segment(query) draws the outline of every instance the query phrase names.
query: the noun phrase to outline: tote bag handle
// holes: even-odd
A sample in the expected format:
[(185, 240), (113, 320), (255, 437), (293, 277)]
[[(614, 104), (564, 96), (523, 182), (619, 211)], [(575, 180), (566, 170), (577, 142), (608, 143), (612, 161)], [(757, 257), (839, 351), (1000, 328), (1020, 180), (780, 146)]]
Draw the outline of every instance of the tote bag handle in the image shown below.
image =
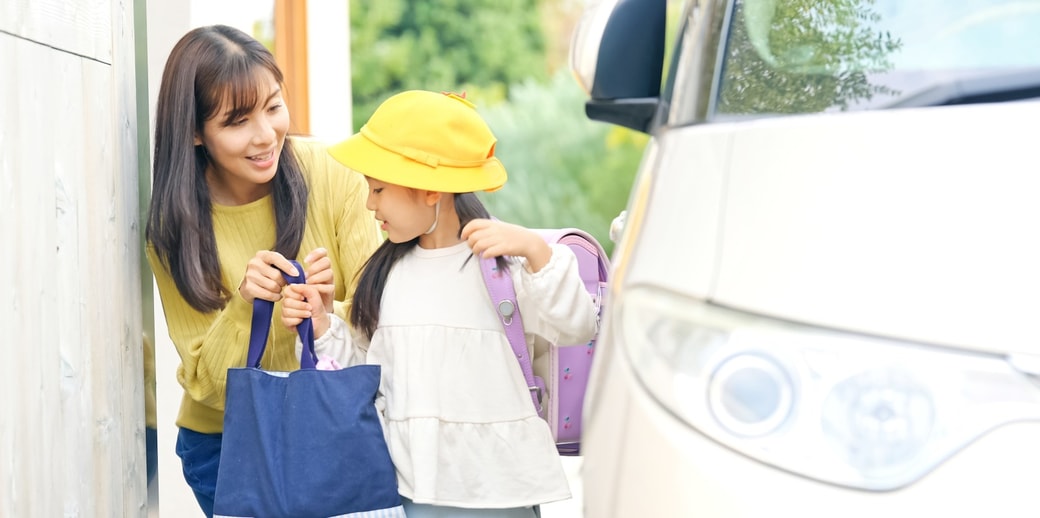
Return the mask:
[[(262, 356), (265, 352), (273, 314), (274, 303), (260, 298), (254, 298), (248, 355), (246, 366), (259, 369)], [(311, 319), (307, 317), (297, 327), (297, 331), (304, 346), (304, 354), (301, 354), (300, 369), (316, 369), (317, 358), (314, 347), (313, 325)], [(294, 276), (284, 272), (282, 273), (287, 282), (293, 284), (301, 284), (306, 282), (304, 271), (300, 264), (294, 260), (289, 261), (297, 270), (300, 275)]]

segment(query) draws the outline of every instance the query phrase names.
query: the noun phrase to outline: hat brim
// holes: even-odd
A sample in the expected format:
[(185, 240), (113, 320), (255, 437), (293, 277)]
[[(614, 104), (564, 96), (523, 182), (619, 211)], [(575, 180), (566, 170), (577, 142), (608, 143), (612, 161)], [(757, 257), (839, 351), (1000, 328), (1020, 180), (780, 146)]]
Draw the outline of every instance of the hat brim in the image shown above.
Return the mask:
[(390, 151), (377, 145), (360, 133), (358, 133), (345, 140), (327, 148), (332, 157), (343, 165), (364, 175), (384, 182), (416, 189), (441, 192), (460, 193), (483, 191), (491, 192), (500, 189), (507, 181), (507, 173), (501, 162), (495, 157), (491, 157), (481, 165), (473, 167), (451, 167), (443, 165), (432, 167)]

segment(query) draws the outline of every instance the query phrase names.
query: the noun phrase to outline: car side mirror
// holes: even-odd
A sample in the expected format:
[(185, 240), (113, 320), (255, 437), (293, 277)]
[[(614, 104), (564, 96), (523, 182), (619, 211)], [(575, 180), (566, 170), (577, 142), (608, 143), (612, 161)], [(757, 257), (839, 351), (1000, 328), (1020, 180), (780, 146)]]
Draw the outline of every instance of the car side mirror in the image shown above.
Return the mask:
[(665, 31), (667, 8), (666, 0), (618, 0), (602, 2), (589, 8), (577, 28), (572, 42), (571, 65), (579, 82), (589, 95), (586, 105), (586, 114), (590, 119), (616, 124), (643, 132), (647, 132), (659, 102), (664, 56)]

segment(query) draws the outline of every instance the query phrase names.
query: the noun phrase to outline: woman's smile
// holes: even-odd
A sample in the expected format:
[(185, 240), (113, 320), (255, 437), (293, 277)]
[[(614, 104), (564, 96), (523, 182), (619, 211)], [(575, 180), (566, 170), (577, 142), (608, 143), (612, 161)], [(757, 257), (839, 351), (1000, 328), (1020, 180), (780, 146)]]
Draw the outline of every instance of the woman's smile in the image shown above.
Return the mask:
[(276, 164), (276, 159), (277, 157), (274, 150), (270, 150), (262, 154), (247, 156), (246, 158), (254, 163), (259, 169), (266, 169)]

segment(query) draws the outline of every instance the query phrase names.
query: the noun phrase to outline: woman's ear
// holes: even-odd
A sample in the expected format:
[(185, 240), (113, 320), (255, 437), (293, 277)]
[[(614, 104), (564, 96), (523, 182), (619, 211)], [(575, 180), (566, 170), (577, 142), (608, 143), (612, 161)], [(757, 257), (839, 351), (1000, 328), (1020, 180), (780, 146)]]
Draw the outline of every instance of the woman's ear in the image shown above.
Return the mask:
[(201, 138), (197, 132), (194, 135), (194, 146), (198, 146), (203, 144)]

